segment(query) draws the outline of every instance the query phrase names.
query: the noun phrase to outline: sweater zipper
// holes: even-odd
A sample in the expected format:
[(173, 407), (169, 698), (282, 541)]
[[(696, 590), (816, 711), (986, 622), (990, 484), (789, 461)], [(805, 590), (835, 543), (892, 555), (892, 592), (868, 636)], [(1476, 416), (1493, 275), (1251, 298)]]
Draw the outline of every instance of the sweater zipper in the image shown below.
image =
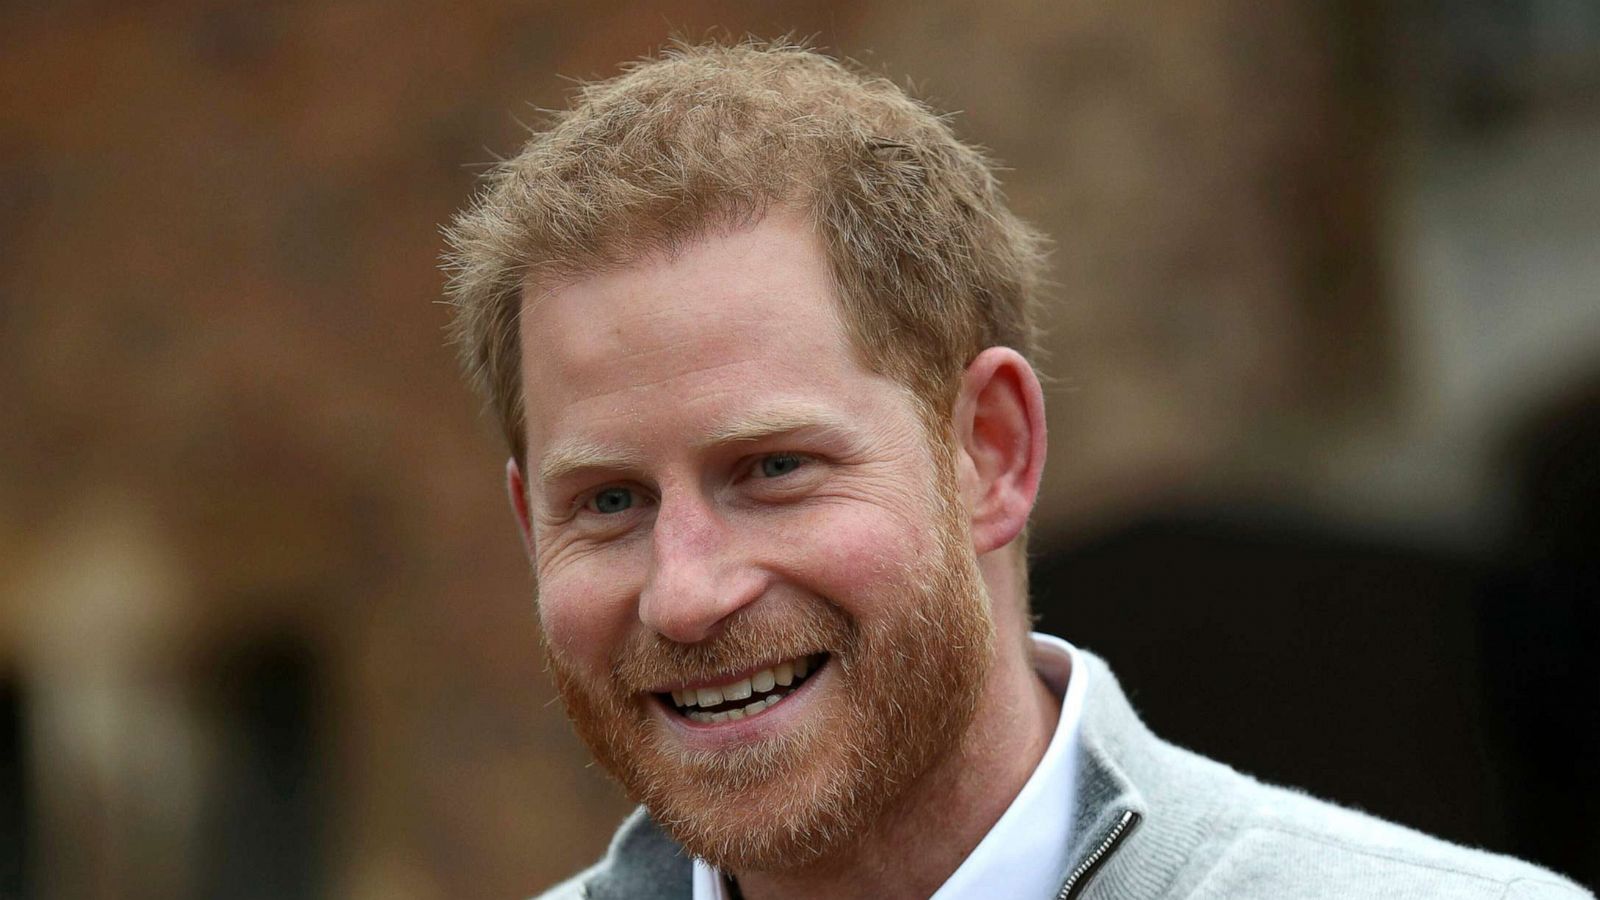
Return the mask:
[(1140, 815), (1132, 810), (1124, 810), (1099, 844), (1069, 875), (1056, 896), (1056, 900), (1070, 900), (1080, 894), (1092, 876), (1118, 844), (1140, 821)]

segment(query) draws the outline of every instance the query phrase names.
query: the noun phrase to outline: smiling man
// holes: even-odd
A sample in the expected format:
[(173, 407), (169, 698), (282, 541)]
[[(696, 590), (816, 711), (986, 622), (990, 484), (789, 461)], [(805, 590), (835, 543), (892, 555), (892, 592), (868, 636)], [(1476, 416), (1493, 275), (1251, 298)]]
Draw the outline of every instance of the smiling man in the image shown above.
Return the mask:
[(550, 897), (953, 898), (995, 897), (1582, 896), (1571, 884), (1525, 864), (1450, 845), (1253, 780), (1157, 740), (1138, 722), (1105, 664), (1056, 638), (1029, 633), (1024, 538), (1046, 452), (1042, 392), (1031, 365), (1041, 240), (1006, 209), (986, 160), (897, 87), (796, 47), (686, 47), (580, 92), (573, 106), (492, 175), (482, 196), (451, 228), (455, 324), (468, 368), (496, 412), (511, 446), (506, 483), (537, 575), (541, 631), (567, 713), (595, 757), (641, 805), (598, 865), (552, 891)]
[[(1014, 600), (1021, 582), (1012, 542), (1026, 521), (1042, 458), (1041, 399), (1032, 371), (1013, 349), (987, 349), (961, 385), (971, 453), (934, 439), (912, 393), (860, 360), (838, 314), (826, 256), (803, 216), (774, 207), (757, 224), (699, 236), (670, 254), (549, 290), (523, 310), (520, 341), (544, 350), (522, 357), (529, 481), (516, 466), (509, 475), (539, 577), (540, 607), (554, 670), (575, 724), (597, 756), (695, 855), (756, 885), (786, 870), (837, 863), (848, 852), (885, 862), (910, 845), (943, 861), (896, 875), (918, 895), (931, 894), (1018, 792), (1046, 746), (1058, 704), (1026, 663), (1021, 604), (994, 623), (979, 559), (999, 550), (990, 566)], [(919, 826), (932, 818), (954, 826), (930, 836)]]

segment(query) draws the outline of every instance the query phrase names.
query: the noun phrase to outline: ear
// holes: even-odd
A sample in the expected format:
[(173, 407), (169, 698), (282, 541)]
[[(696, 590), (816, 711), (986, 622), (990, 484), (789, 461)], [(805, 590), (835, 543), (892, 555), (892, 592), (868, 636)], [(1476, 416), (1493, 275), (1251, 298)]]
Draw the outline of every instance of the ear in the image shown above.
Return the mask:
[(1020, 354), (1007, 347), (992, 347), (979, 354), (965, 371), (953, 411), (953, 425), (958, 443), (958, 478), (971, 523), (971, 530), (976, 552), (980, 555), (1008, 544), (1023, 532), (1036, 500), (1046, 453), (1046, 431), (1042, 390), (1034, 370)]
[(534, 548), (529, 509), (529, 498), (525, 482), (515, 457), (508, 459), (506, 466), (507, 491), (521, 532), (525, 549), (532, 560)]

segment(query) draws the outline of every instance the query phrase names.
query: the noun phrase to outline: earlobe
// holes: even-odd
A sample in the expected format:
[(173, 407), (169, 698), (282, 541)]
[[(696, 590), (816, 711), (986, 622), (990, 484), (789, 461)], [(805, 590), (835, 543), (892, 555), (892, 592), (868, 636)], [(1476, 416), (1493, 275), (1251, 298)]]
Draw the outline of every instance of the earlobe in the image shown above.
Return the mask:
[(533, 555), (533, 541), (529, 508), (529, 500), (526, 485), (515, 457), (507, 460), (506, 469), (507, 490), (522, 537), (525, 549), (531, 559)]
[(983, 351), (967, 368), (954, 409), (956, 432), (961, 443), (961, 473), (963, 493), (971, 519), (971, 533), (979, 555), (1007, 545), (1023, 531), (1036, 500), (1046, 452), (1046, 435), (1042, 389), (1032, 368), (1022, 356), (1010, 348), (996, 347)]

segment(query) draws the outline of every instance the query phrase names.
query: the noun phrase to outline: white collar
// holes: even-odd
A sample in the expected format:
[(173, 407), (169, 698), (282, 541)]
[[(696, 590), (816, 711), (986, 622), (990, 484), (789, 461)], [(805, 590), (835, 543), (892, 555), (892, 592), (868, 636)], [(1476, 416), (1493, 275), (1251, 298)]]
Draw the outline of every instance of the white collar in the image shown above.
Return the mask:
[[(970, 900), (995, 896), (997, 887), (1004, 885), (1006, 897), (1043, 899), (1053, 897), (1065, 872), (1075, 797), (1080, 725), (1086, 692), (1088, 671), (1075, 647), (1060, 638), (1033, 632), (1033, 667), (1062, 702), (1058, 724), (1042, 759), (1012, 803), (969, 856), (929, 900)], [(720, 871), (695, 858), (693, 870), (693, 900), (729, 900), (730, 895)]]

